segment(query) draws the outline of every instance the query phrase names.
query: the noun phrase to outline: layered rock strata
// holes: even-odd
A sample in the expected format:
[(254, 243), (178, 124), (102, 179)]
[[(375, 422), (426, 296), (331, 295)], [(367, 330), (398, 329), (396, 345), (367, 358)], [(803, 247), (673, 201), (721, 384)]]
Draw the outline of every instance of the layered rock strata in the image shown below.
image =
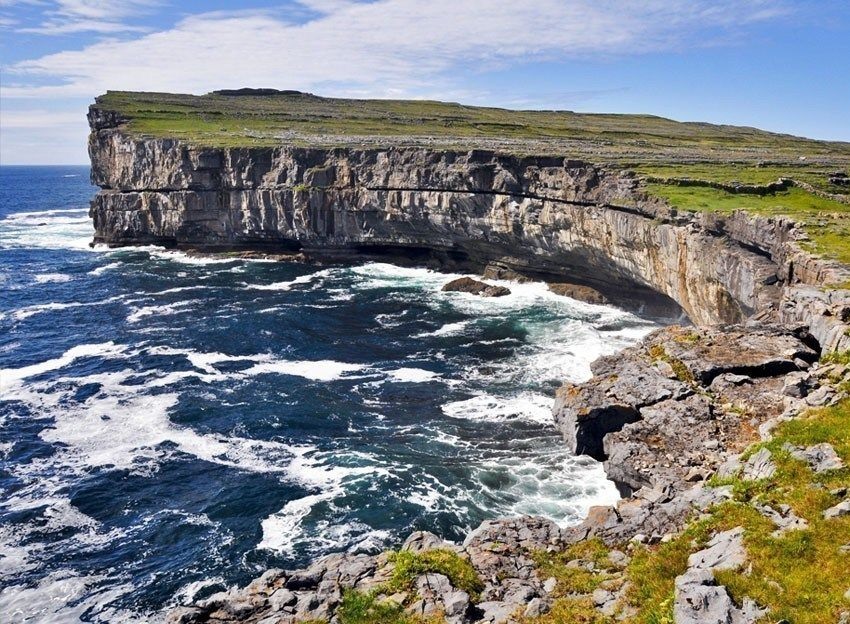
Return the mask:
[[(92, 181), (101, 187), (91, 206), (96, 241), (110, 245), (151, 244), (206, 249), (298, 250), (312, 257), (350, 258), (358, 253), (433, 262), (448, 268), (482, 268), (491, 261), (533, 277), (588, 286), (616, 303), (667, 302), (667, 313), (677, 306), (695, 323), (738, 322), (752, 315), (799, 317), (822, 313), (821, 303), (809, 304), (805, 291), (788, 298), (786, 286), (844, 279), (839, 268), (804, 255), (796, 243), (801, 234), (787, 219), (681, 214), (640, 192), (638, 181), (628, 173), (563, 157), (517, 156), (481, 151), (454, 152), (402, 147), (325, 149), (286, 145), (276, 148), (197, 148), (176, 140), (134, 138), (123, 129), (121, 116), (94, 106), (90, 109)], [(830, 309), (847, 303), (826, 302)]]

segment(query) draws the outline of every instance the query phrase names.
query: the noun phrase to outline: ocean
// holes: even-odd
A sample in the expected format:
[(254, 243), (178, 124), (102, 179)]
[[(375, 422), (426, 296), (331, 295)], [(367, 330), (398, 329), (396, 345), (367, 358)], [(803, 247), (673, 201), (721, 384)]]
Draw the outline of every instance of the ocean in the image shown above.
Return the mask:
[(398, 544), (411, 530), (429, 530), (449, 539), (460, 539), (484, 519), (521, 514), (542, 514), (564, 525), (578, 521), (591, 505), (615, 502), (618, 493), (595, 460), (570, 455), (551, 421), (554, 391), (562, 382), (588, 379), (591, 360), (634, 343), (657, 324), (616, 308), (583, 303), (549, 293), (544, 284), (505, 283), (513, 293), (500, 299), (440, 291), (454, 275), (373, 262), (346, 266), (198, 257), (151, 247), (90, 248), (93, 229), (86, 210), (94, 192), (86, 167), (2, 167), (0, 171), (0, 619), (4, 622), (159, 621), (168, 607), (250, 580), (269, 567), (295, 568), (320, 555), (341, 550), (372, 552)]

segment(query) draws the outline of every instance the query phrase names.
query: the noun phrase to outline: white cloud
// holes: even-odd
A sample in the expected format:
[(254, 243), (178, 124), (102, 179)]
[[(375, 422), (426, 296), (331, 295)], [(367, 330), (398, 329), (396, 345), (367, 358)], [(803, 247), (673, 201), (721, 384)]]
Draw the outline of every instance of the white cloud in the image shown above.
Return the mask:
[(5, 129), (48, 128), (66, 126), (78, 126), (86, 124), (85, 109), (70, 111), (52, 111), (41, 109), (34, 110), (8, 110), (0, 111), (0, 127)]
[(50, 2), (36, 2), (32, 0), (12, 0), (6, 4), (44, 4), (49, 5), (43, 12), (43, 21), (37, 26), (20, 28), (19, 32), (49, 35), (58, 35), (85, 32), (110, 33), (129, 32), (142, 32), (144, 28), (123, 23), (124, 19), (140, 15), (160, 4), (160, 0), (122, 0), (118, 3), (114, 0), (54, 0)]
[[(336, 0), (305, 0), (301, 5), (320, 14), (306, 23), (295, 23), (271, 12), (215, 13), (187, 18), (170, 29), (129, 40), (101, 41), (78, 51), (66, 51), (14, 64), (3, 91), (6, 97), (92, 96), (107, 89), (121, 89), (205, 92), (215, 88), (243, 86), (336, 90), (351, 88), (374, 90), (394, 89), (413, 94), (448, 80), (453, 67), (487, 68), (519, 60), (641, 53), (686, 45), (696, 32), (733, 28), (745, 22), (774, 17), (783, 8), (778, 0), (542, 0), (530, 2), (511, 0), (380, 0), (366, 4)], [(98, 20), (109, 14), (103, 2), (63, 1), (67, 15)], [(148, 2), (139, 0), (126, 10), (137, 10)]]
[[(493, 103), (493, 95), (477, 91), (462, 79), (471, 73), (538, 60), (605, 58), (692, 47), (736, 32), (741, 24), (773, 18), (785, 11), (784, 0), (428, 0), (302, 0), (287, 9), (249, 9), (211, 12), (186, 18), (167, 30), (133, 35), (133, 18), (153, 7), (159, 0), (0, 0), (0, 9), (17, 3), (36, 4), (45, 9), (36, 31), (55, 34), (75, 32), (124, 33), (123, 37), (98, 41), (78, 50), (67, 50), (5, 66), (0, 95), (5, 103), (1, 117), (3, 162), (82, 162), (85, 158), (84, 102), (109, 89), (204, 93), (215, 89), (248, 86), (309, 90), (327, 95), (358, 97), (424, 97)], [(524, 106), (535, 102), (517, 99), (528, 94), (501, 94), (499, 101)], [(570, 101), (596, 96), (590, 91), (568, 93)], [(564, 102), (563, 92), (553, 100)]]

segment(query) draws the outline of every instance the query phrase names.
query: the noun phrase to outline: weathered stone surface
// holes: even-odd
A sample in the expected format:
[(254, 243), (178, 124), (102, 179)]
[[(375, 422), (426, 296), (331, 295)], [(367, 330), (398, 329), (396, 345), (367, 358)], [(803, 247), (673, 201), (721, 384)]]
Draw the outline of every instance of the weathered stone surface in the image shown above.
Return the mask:
[(690, 570), (675, 579), (674, 620), (676, 624), (754, 624), (768, 612), (758, 607), (752, 600), (745, 599), (742, 608), (736, 607), (725, 588), (717, 585), (712, 574), (706, 570)]
[(780, 505), (777, 510), (767, 505), (757, 505), (756, 507), (762, 514), (773, 522), (777, 526), (777, 530), (772, 533), (773, 537), (780, 537), (788, 531), (799, 530), (803, 530), (808, 528), (808, 522), (804, 519), (796, 515), (788, 505)]
[(805, 461), (815, 473), (820, 473), (826, 471), (844, 468), (844, 464), (830, 443), (823, 443), (802, 449), (793, 447), (789, 448), (791, 456), (801, 461)]
[(468, 277), (461, 277), (446, 283), (441, 290), (449, 292), (463, 292), (488, 297), (499, 297), (509, 295), (511, 291), (507, 288), (502, 286), (488, 284)]
[(823, 518), (828, 519), (842, 517), (850, 514), (850, 500), (845, 500), (829, 508), (823, 512)]
[(746, 553), (743, 543), (743, 528), (738, 527), (716, 534), (709, 542), (706, 548), (691, 555), (688, 560), (688, 566), (692, 569), (712, 571), (717, 570), (727, 570), (741, 568), (746, 562)]
[(747, 459), (743, 464), (740, 475), (742, 479), (753, 481), (772, 477), (776, 471), (776, 466), (772, 460), (770, 451), (765, 448), (762, 448)]

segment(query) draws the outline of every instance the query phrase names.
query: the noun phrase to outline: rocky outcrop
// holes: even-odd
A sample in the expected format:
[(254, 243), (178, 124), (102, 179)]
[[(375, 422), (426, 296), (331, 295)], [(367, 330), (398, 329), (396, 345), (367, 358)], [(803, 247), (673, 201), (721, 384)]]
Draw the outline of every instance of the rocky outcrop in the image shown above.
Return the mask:
[(95, 106), (90, 110), (92, 181), (102, 188), (91, 206), (98, 241), (113, 245), (148, 243), (206, 248), (299, 249), (309, 253), (341, 257), (357, 253), (417, 255), (449, 265), (466, 264), (482, 267), (492, 260), (526, 273), (590, 287), (615, 300), (650, 300), (652, 292), (675, 301), (695, 323), (738, 321), (759, 311), (776, 312), (781, 298), (788, 244), (795, 239), (794, 225), (779, 218), (751, 222), (740, 216), (722, 219), (682, 215), (640, 194), (636, 178), (612, 169), (561, 157), (519, 157), (483, 151), (456, 152), (397, 147), (384, 149), (254, 148), (208, 149), (192, 147), (176, 140), (135, 138), (124, 131), (119, 115)]
[(786, 285), (840, 283), (848, 277), (837, 265), (806, 255), (796, 242), (804, 235), (788, 219), (735, 214), (723, 216), (682, 214), (641, 193), (637, 178), (616, 169), (563, 157), (517, 156), (479, 150), (458, 152), (394, 146), (383, 149), (281, 147), (212, 149), (195, 147), (174, 139), (144, 139), (126, 133), (121, 115), (94, 105), (89, 112), (92, 181), (101, 187), (91, 206), (96, 241), (110, 245), (155, 244), (188, 248), (300, 251), (308, 257), (350, 258), (356, 255), (378, 255), (454, 268), (483, 269), (489, 262), (526, 276), (587, 287), (618, 304), (637, 306), (652, 303), (669, 315), (678, 307), (695, 323), (737, 322), (755, 314), (813, 326), (812, 333), (828, 348), (850, 345), (850, 339), (838, 331), (829, 314), (841, 314), (848, 302)]
[(441, 290), (448, 292), (463, 292), (478, 295), (485, 297), (498, 297), (505, 296), (510, 294), (510, 290), (503, 286), (489, 284), (467, 277), (461, 277), (446, 283)]

